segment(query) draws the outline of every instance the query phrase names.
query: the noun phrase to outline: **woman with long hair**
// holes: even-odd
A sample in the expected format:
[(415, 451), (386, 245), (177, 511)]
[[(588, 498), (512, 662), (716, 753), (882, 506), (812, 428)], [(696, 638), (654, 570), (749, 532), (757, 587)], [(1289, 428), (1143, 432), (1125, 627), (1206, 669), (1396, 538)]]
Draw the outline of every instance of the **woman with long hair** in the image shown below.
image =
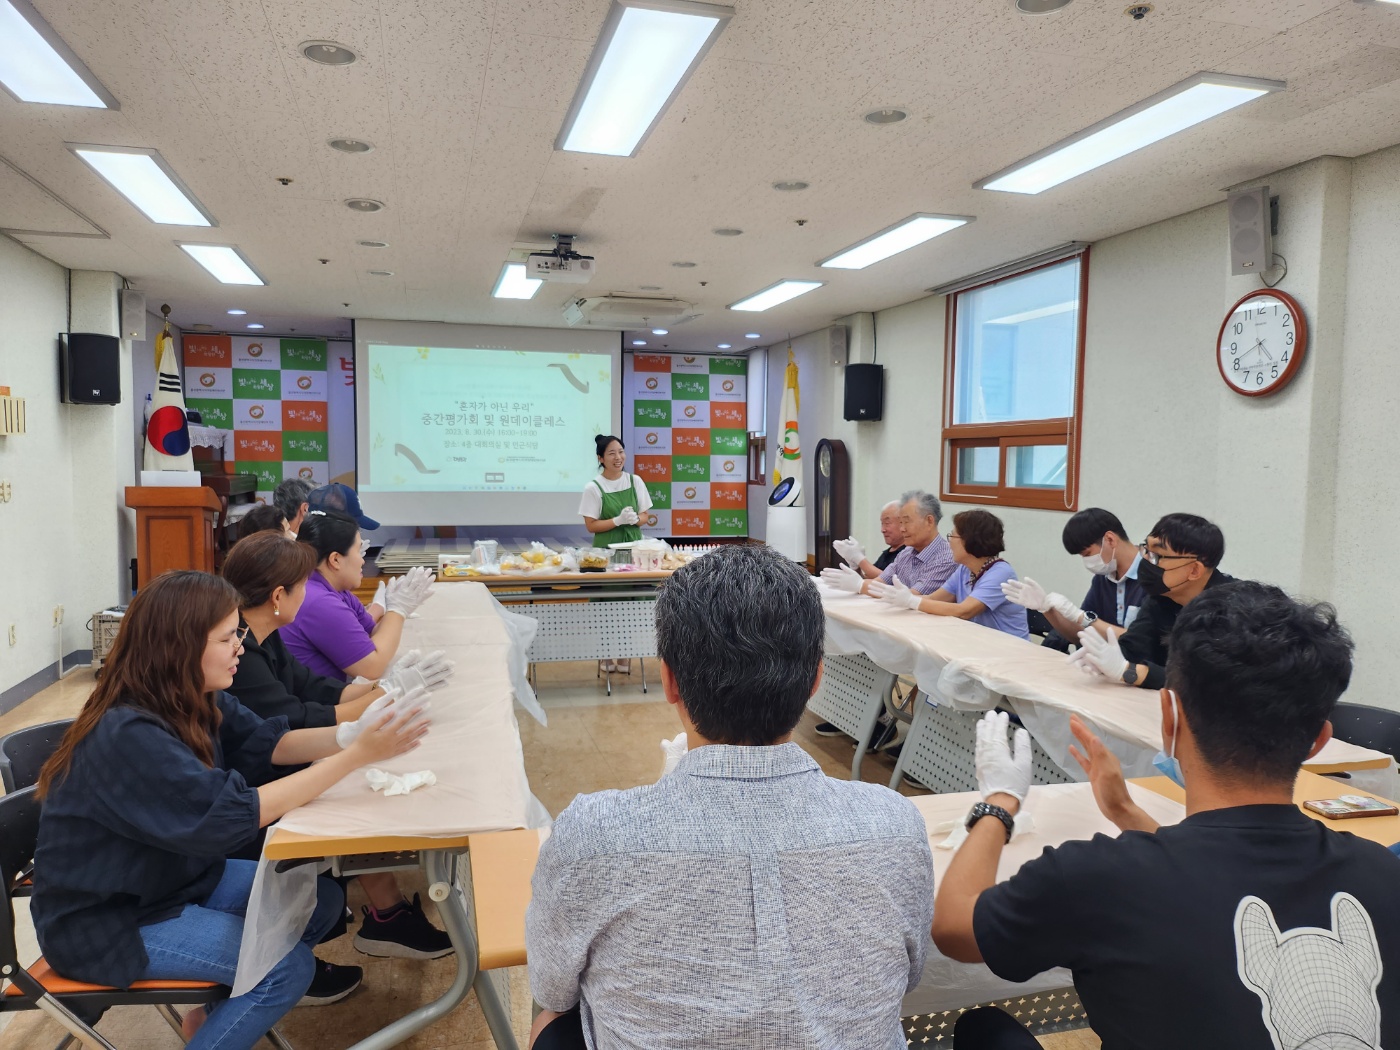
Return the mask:
[(396, 657), (404, 622), (431, 593), (432, 574), (418, 567), (393, 580), (385, 590), (385, 612), (376, 622), (352, 591), (362, 583), (364, 560), (359, 523), (339, 511), (309, 511), (298, 532), (296, 541), (308, 545), (315, 555), (315, 570), (309, 577), (298, 620), (282, 631), (283, 642), (294, 657), (317, 674), (343, 681), (359, 676), (373, 681), (383, 675)]
[[(224, 580), (197, 571), (164, 573), (133, 599), (104, 666), (104, 675), (41, 773), (38, 788), (43, 804), (35, 862), (43, 877), (37, 880), (30, 908), (40, 945), (54, 970), (72, 979), (124, 988), (141, 979), (203, 980), (232, 985), (256, 863), (224, 859), (288, 811), (312, 800), (355, 770), (413, 749), (428, 725), (416, 711), (380, 711), (338, 745), (334, 727), (290, 731), (285, 718), (259, 719), (226, 692), (237, 668), (244, 631), (239, 627), (236, 590)], [(252, 1048), (301, 997), (311, 983), (314, 963), (311, 951), (345, 906), (338, 886), (322, 878), (315, 910), (300, 941), (250, 992), (185, 1016), (185, 1034), (194, 1050)], [(273, 766), (316, 764), (275, 781)]]
[[(296, 660), (287, 650), (279, 635), (296, 620), (305, 598), (309, 577), (315, 572), (316, 558), (310, 546), (269, 531), (240, 540), (229, 552), (222, 569), (223, 577), (240, 592), (240, 624), (248, 629), (241, 659), (229, 690), (246, 708), (264, 719), (283, 715), (293, 728), (326, 726), (355, 721), (383, 691), (375, 684), (347, 685), (340, 680), (318, 675)], [(354, 948), (370, 956), (433, 959), (453, 953), (449, 937), (426, 919), (418, 895), (406, 900), (392, 871), (360, 875), (358, 880), (370, 903), (362, 908), (362, 924), (354, 939)], [(335, 980), (336, 974), (359, 969), (320, 963), (310, 996), (319, 1005), (348, 995), (354, 984)], [(451, 672), (451, 664), (438, 660), (426, 673), (445, 672), (430, 681), (420, 672), (418, 678), (428, 684), (437, 684)]]

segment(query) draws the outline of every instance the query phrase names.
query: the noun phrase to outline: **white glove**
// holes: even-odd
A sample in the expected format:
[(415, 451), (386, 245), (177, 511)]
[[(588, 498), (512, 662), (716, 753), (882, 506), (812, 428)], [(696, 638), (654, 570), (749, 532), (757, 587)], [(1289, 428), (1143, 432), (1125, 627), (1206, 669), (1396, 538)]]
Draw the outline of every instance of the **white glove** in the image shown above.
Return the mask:
[(416, 611), (431, 594), (434, 574), (424, 567), (414, 566), (405, 574), (390, 581), (386, 589), (385, 608), (387, 612), (396, 612), (406, 618)]
[(385, 797), (407, 794), (421, 787), (434, 785), (437, 781), (434, 772), (427, 770), (401, 775), (392, 774), (377, 768), (366, 769), (367, 782), (374, 791), (382, 791)]
[(638, 525), (639, 517), (637, 512), (632, 506), (626, 506), (614, 518), (615, 525), (626, 526)]
[(1043, 587), (1031, 578), (1027, 577), (1023, 579), (1005, 581), (1001, 585), (1002, 594), (1013, 603), (1042, 613), (1053, 610), (1077, 625), (1083, 622), (1085, 615), (1082, 610), (1066, 597), (1056, 592), (1046, 592)]
[(979, 790), (984, 800), (993, 794), (1002, 793), (1013, 795), (1019, 802), (1024, 801), (1031, 785), (1032, 775), (1032, 746), (1028, 732), (1022, 726), (1016, 729), (1014, 735), (1014, 751), (1008, 740), (1009, 717), (1006, 712), (990, 711), (976, 725), (975, 768)]
[(1096, 673), (1116, 682), (1121, 682), (1123, 673), (1129, 667), (1128, 660), (1122, 655), (1117, 637), (1107, 638), (1092, 628), (1079, 633), (1078, 641), (1081, 648), (1070, 659), (1086, 673)]
[(335, 737), (337, 743), (342, 750), (349, 747), (367, 726), (376, 722), (399, 695), (398, 691), (390, 689), (373, 701), (362, 713), (358, 720), (337, 724)]
[(863, 577), (853, 569), (844, 566), (823, 569), (821, 575), (822, 580), (826, 585), (838, 590), (846, 591), (857, 595), (865, 581)]
[(853, 569), (859, 570), (860, 563), (867, 558), (863, 546), (852, 537), (842, 540), (834, 540), (832, 545), (837, 554)]
[(375, 604), (379, 605), (381, 609), (386, 609), (385, 600), (386, 602), (386, 584), (382, 579), (378, 585), (373, 597), (371, 604)]
[(918, 610), (923, 596), (914, 592), (895, 575), (891, 583), (887, 585), (877, 580), (871, 582), (869, 590), (871, 595), (899, 609)]
[(392, 664), (379, 683), (384, 688), (396, 688), (405, 693), (417, 686), (430, 690), (442, 685), (454, 672), (455, 663), (447, 659), (443, 651), (439, 650), (423, 655), (420, 650), (414, 649), (407, 652)]
[(673, 771), (688, 751), (688, 740), (686, 732), (682, 732), (670, 740), (662, 740), (659, 745), (663, 753), (663, 766), (660, 776), (664, 777)]

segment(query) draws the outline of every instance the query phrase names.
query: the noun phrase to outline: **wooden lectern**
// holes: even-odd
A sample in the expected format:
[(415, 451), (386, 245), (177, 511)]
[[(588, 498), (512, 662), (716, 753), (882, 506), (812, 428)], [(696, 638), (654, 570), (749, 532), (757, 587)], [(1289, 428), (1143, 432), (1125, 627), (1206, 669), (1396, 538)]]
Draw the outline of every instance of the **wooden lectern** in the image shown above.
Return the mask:
[(215, 523), (223, 506), (220, 500), (209, 487), (133, 486), (126, 488), (125, 504), (136, 511), (138, 590), (167, 570), (192, 569), (213, 573), (215, 565)]

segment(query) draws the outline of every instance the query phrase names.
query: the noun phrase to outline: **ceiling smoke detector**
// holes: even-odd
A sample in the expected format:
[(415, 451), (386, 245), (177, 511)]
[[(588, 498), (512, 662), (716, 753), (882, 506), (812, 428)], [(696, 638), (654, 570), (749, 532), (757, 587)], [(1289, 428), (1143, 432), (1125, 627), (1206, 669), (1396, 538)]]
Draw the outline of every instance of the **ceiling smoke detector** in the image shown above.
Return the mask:
[(867, 112), (863, 118), (866, 122), (876, 125), (887, 125), (897, 123), (906, 119), (908, 115), (904, 110), (891, 107), (885, 107)]
[(307, 41), (300, 45), (301, 52), (305, 58), (318, 64), (333, 66), (345, 66), (355, 62), (358, 56), (352, 49), (332, 41)]
[(1015, 0), (1015, 6), (1019, 13), (1030, 15), (1040, 15), (1052, 13), (1067, 7), (1073, 0)]
[(363, 213), (373, 213), (381, 210), (385, 207), (383, 203), (377, 200), (362, 198), (354, 198), (343, 201), (345, 205), (352, 210)]
[(344, 153), (355, 154), (361, 154), (369, 152), (374, 149), (373, 145), (362, 140), (347, 138), (335, 138), (327, 141), (330, 148)]

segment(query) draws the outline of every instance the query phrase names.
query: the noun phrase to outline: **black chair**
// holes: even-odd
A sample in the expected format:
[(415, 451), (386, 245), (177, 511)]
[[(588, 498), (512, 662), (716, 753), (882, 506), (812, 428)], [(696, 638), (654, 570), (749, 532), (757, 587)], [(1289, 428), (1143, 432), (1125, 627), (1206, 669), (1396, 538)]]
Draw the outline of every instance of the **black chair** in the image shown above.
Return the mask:
[(41, 768), (53, 753), (73, 720), (65, 719), (36, 725), (17, 730), (0, 738), (0, 780), (6, 793), (31, 786), (37, 782)]
[(1337, 703), (1331, 716), (1334, 736), (1345, 742), (1383, 752), (1394, 757), (1400, 756), (1400, 712), (1353, 703)]
[[(58, 975), (42, 957), (26, 968), (18, 958), (13, 902), (14, 885), (32, 861), (37, 842), (41, 806), (31, 786), (0, 797), (0, 878), (5, 890), (4, 906), (0, 910), (0, 975), (8, 981), (0, 1000), (0, 1013), (40, 1009), (68, 1032), (56, 1050), (63, 1050), (85, 1044), (110, 1050), (118, 1049), (92, 1027), (108, 1007), (152, 1005), (178, 1034), (183, 1021), (174, 1006), (204, 1006), (228, 997), (228, 987), (203, 981), (136, 981), (130, 989), (119, 989), (69, 980)], [(274, 1030), (267, 1036), (279, 1050), (291, 1050), (285, 1040)]]

